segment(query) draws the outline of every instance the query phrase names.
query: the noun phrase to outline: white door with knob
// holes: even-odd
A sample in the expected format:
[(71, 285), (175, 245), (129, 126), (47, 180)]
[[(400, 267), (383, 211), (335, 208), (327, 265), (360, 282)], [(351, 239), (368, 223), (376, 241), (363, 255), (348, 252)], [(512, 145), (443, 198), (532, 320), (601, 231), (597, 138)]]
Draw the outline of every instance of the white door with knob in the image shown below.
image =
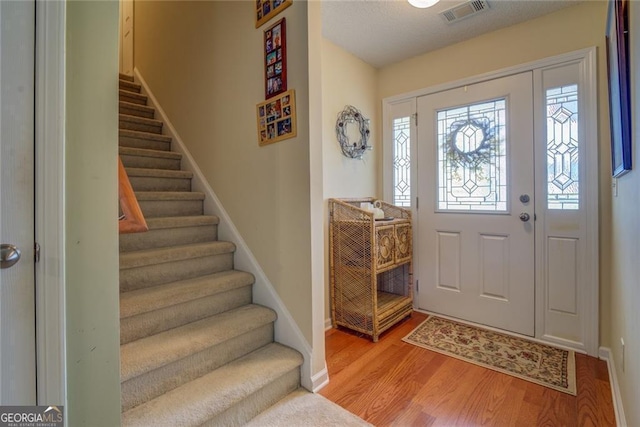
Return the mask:
[(417, 261), (419, 282), (418, 305), (420, 309), (518, 333), (533, 336), (535, 323), (535, 220), (533, 102), (532, 72), (519, 74), (422, 96), (417, 99), (418, 125), (418, 189), (419, 207), (417, 212), (419, 228)]
[(1, 65), (0, 70), (1, 102), (0, 125), (0, 240), (2, 244), (2, 267), (0, 271), (0, 405), (36, 405), (36, 359), (34, 265), (34, 103), (35, 1), (1, 1), (0, 6), (0, 45)]

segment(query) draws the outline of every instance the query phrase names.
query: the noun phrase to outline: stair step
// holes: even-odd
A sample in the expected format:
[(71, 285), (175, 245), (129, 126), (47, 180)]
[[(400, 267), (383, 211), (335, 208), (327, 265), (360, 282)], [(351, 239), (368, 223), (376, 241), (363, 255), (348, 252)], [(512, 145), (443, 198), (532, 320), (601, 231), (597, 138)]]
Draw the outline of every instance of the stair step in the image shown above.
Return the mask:
[(119, 79), (122, 80), (126, 80), (132, 82), (134, 81), (134, 77), (133, 76), (121, 73), (119, 73)]
[(120, 79), (119, 82), (119, 89), (132, 92), (139, 93), (141, 92), (141, 85), (137, 83), (124, 79)]
[(123, 407), (125, 410), (143, 403), (212, 371), (233, 360), (244, 356), (273, 341), (273, 323), (277, 317), (273, 310), (257, 305), (249, 304), (226, 312), (126, 344), (121, 346), (121, 380)]
[(146, 266), (160, 264), (172, 261), (177, 261), (235, 251), (235, 244), (225, 241), (212, 242), (187, 245), (180, 245), (169, 247), (129, 252), (120, 255), (120, 270)]
[(123, 413), (122, 418), (122, 426), (148, 426), (160, 420), (166, 425), (197, 426), (204, 424), (209, 425), (243, 425), (262, 411), (298, 388), (300, 375), (299, 368), (302, 363), (302, 356), (296, 351), (273, 342), (210, 373), (185, 384), (158, 397)]
[(273, 310), (259, 305), (248, 304), (241, 307), (176, 328), (143, 338), (121, 346), (121, 382), (125, 382), (135, 377), (146, 374), (161, 367), (201, 351), (235, 336), (243, 334), (261, 326), (276, 321), (276, 314)]
[(142, 233), (137, 233), (121, 234), (119, 244), (120, 248), (120, 252), (125, 252), (193, 243), (199, 243), (218, 240), (218, 230), (219, 218), (215, 216), (198, 215), (200, 216), (167, 217), (147, 218), (146, 221), (149, 231)]
[(147, 105), (148, 96), (124, 90), (119, 90), (119, 100), (126, 102), (143, 105)]
[(125, 168), (134, 191), (191, 191), (191, 180), (194, 174), (189, 171), (159, 169), (137, 168)]
[(124, 129), (151, 133), (162, 134), (163, 122), (158, 120), (122, 114), (119, 114), (119, 128)]
[(234, 270), (234, 243), (218, 240), (219, 217), (203, 214), (204, 193), (190, 191), (193, 173), (181, 170), (182, 154), (171, 152), (172, 138), (163, 134), (163, 121), (154, 119), (156, 109), (147, 106), (148, 98), (131, 76), (119, 76), (119, 153), (149, 228), (148, 232), (120, 235), (120, 348), (122, 425), (212, 426), (225, 425), (243, 425), (300, 387), (300, 368), (304, 358), (296, 351), (274, 342), (274, 326), (277, 316), (273, 310), (252, 303), (252, 290), (255, 279), (251, 273)]
[(252, 303), (252, 286), (254, 279), (252, 274), (235, 270), (229, 270), (223, 272), (124, 293), (120, 297), (120, 340), (123, 344), (173, 328)]
[(128, 168), (165, 169), (174, 170), (180, 170), (182, 155), (179, 153), (168, 151), (145, 149), (141, 149), (121, 146), (119, 149), (119, 154), (124, 166)]
[(244, 427), (288, 426), (339, 427), (374, 427), (372, 425), (319, 394), (309, 392), (303, 388), (299, 388), (248, 422)]
[(232, 242), (216, 241), (212, 242), (176, 246), (129, 252), (120, 254), (120, 291), (124, 292), (200, 276), (233, 269), (233, 256), (236, 247)]
[(145, 219), (156, 217), (169, 217), (203, 215), (203, 201), (205, 197), (204, 193), (191, 191), (193, 192), (139, 192), (135, 193)]
[(154, 133), (135, 131), (134, 130), (120, 129), (119, 132), (119, 145), (125, 147), (166, 151), (171, 151), (171, 137)]
[(155, 115), (155, 109), (147, 106), (123, 101), (119, 101), (119, 113), (134, 116), (136, 116), (153, 119)]

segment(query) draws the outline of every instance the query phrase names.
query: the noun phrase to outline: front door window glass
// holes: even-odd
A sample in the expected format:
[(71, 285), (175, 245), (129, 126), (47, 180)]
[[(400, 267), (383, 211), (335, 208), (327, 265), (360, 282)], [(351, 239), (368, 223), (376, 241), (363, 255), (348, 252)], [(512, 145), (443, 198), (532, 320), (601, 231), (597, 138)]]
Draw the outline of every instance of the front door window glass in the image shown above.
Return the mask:
[(508, 204), (507, 195), (507, 155), (506, 132), (506, 102), (505, 98), (437, 111), (438, 169), (438, 211), (483, 211), (506, 212)]

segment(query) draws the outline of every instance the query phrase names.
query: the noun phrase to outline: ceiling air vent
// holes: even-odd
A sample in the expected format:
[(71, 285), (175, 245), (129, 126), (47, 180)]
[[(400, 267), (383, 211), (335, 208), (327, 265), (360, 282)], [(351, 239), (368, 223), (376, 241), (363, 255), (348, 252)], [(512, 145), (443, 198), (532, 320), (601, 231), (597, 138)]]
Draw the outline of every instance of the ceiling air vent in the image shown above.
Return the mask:
[(456, 6), (452, 8), (440, 13), (443, 19), (448, 23), (452, 23), (464, 19), (482, 12), (489, 9), (489, 6), (486, 0), (472, 0), (465, 3)]

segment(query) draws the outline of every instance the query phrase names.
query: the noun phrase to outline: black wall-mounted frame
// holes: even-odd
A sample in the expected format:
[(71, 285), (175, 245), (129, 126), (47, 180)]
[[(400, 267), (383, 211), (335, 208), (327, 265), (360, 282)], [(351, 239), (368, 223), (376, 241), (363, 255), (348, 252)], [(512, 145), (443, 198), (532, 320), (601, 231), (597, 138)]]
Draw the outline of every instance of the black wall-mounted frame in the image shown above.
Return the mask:
[(630, 99), (629, 64), (629, 19), (628, 15), (629, 5), (629, 0), (610, 0), (607, 22), (606, 39), (608, 70), (610, 121), (611, 129), (612, 173), (613, 177), (619, 177), (632, 169), (632, 135)]

